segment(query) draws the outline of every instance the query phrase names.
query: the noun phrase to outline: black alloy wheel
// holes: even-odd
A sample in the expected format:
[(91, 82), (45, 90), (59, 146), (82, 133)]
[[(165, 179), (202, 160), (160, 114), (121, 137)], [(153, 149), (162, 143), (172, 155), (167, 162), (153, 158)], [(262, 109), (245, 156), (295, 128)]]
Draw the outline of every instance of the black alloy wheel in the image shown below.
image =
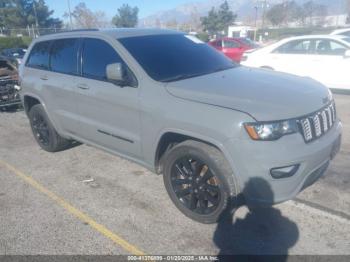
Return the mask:
[(189, 155), (179, 159), (174, 164), (171, 173), (171, 184), (176, 195), (180, 202), (181, 202), (189, 209), (194, 212), (202, 215), (214, 212), (218, 207), (221, 197), (218, 178), (214, 176), (208, 165), (204, 163), (201, 160)]
[(32, 120), (32, 126), (34, 135), (37, 139), (39, 143), (45, 146), (48, 146), (50, 141), (50, 133), (49, 128), (47, 124), (42, 115), (38, 115), (38, 114), (34, 116)]
[(214, 223), (223, 218), (231, 215), (233, 210), (232, 200), (234, 200), (238, 194), (237, 184), (232, 169), (221, 152), (217, 148), (202, 142), (191, 140), (187, 140), (174, 146), (166, 152), (162, 160), (163, 166), (163, 178), (165, 186), (170, 198), (178, 209), (185, 215), (198, 222), (207, 224)]

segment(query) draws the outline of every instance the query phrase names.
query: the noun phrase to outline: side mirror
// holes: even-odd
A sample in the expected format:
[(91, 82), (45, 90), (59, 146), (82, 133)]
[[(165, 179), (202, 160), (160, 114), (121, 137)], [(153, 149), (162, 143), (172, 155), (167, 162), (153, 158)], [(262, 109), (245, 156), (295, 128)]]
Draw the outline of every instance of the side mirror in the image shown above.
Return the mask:
[(350, 58), (350, 50), (347, 50), (344, 55), (345, 58)]
[(106, 73), (107, 79), (118, 84), (123, 84), (125, 81), (125, 70), (123, 64), (119, 63), (115, 63), (107, 65), (106, 69)]

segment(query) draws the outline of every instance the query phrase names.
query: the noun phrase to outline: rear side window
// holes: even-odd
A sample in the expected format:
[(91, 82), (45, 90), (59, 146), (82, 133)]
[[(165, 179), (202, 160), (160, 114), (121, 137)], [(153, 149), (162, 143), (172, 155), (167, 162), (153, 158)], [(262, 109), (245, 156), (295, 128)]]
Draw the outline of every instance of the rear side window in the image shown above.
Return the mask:
[(107, 80), (106, 69), (107, 65), (114, 63), (123, 63), (122, 59), (112, 47), (108, 43), (104, 41), (99, 39), (88, 38), (84, 40), (83, 51), (83, 61), (82, 72), (84, 77), (91, 78), (104, 81)]
[(317, 40), (316, 41), (316, 54), (321, 55), (328, 55), (343, 56), (348, 48), (342, 44), (328, 39), (319, 39)]
[(48, 70), (49, 68), (49, 50), (51, 42), (50, 41), (46, 41), (44, 42), (40, 42), (34, 45), (32, 49), (27, 62), (26, 65), (30, 67), (34, 67), (35, 68)]
[(52, 71), (61, 73), (78, 75), (78, 58), (79, 40), (71, 38), (72, 39), (62, 39), (54, 41), (52, 45), (50, 55), (51, 55), (50, 60), (50, 66)]

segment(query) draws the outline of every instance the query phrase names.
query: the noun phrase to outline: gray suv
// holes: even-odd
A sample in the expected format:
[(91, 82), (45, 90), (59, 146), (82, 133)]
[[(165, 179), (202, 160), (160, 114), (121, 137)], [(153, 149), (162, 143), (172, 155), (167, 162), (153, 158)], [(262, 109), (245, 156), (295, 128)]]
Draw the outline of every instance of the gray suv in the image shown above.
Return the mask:
[(118, 29), (106, 31), (93, 30), (68, 32), (45, 36), (34, 41), (28, 51), (20, 68), (21, 98), (30, 122), (35, 139), (44, 150), (54, 152), (68, 148), (73, 141), (89, 144), (133, 161), (163, 176), (166, 189), (177, 208), (190, 218), (203, 223), (214, 223), (235, 206), (240, 195), (251, 205), (268, 205), (292, 199), (304, 188), (314, 182), (324, 174), (330, 161), (339, 150), (342, 129), (331, 93), (327, 88), (313, 80), (270, 71), (239, 66), (195, 37), (174, 31), (150, 29)]

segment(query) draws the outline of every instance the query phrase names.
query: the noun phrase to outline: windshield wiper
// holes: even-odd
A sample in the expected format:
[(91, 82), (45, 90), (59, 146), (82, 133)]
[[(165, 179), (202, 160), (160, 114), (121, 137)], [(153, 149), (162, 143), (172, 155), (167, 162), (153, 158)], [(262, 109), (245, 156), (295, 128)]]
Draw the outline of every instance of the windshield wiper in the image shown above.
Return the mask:
[(171, 77), (162, 79), (161, 82), (171, 82), (178, 81), (186, 79), (195, 77), (207, 74), (208, 73), (199, 73), (197, 74), (181, 74)]
[(160, 80), (162, 82), (171, 82), (178, 81), (186, 79), (200, 76), (210, 74), (221, 71), (227, 70), (235, 67), (235, 65), (233, 65), (229, 67), (225, 66), (226, 67), (220, 67), (212, 71), (208, 72), (193, 74), (181, 74), (171, 77)]

